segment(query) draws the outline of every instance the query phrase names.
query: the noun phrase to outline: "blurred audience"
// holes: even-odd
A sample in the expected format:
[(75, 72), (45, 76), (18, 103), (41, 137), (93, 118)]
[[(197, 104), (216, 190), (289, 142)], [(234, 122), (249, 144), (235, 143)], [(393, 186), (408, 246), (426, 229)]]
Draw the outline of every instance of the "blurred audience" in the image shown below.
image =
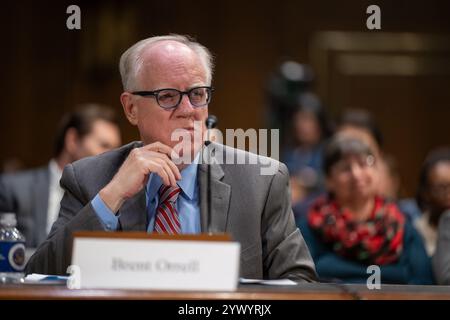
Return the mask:
[(266, 121), (269, 128), (275, 128), (279, 129), (281, 146), (284, 148), (287, 144), (291, 143), (291, 131), (286, 124), (291, 122), (292, 116), (298, 105), (298, 96), (303, 93), (312, 91), (315, 75), (312, 68), (308, 65), (299, 63), (292, 60), (284, 60), (275, 68), (268, 80), (266, 91), (267, 97), (267, 104), (268, 108)]
[[(438, 224), (441, 216), (444, 212), (450, 209), (450, 148), (440, 148), (431, 151), (424, 161), (419, 178), (419, 185), (417, 193), (417, 202), (423, 213), (419, 218), (415, 219), (414, 224), (417, 229), (424, 239), (427, 251), (431, 257), (434, 253), (436, 248)], [(450, 246), (446, 248), (450, 249)]]
[(64, 166), (83, 157), (96, 155), (117, 147), (121, 144), (120, 132), (114, 111), (107, 107), (94, 104), (82, 105), (72, 113), (65, 115), (60, 124), (56, 136), (54, 148), (54, 156), (47, 165), (34, 169), (0, 175), (1, 200), (0, 205), (0, 212), (16, 212), (19, 230), (25, 235), (27, 247), (36, 247), (45, 240), (53, 223), (56, 219), (59, 211), (60, 202), (64, 192), (59, 184)]
[(412, 222), (422, 214), (414, 198), (399, 199), (399, 195), (401, 186), (401, 180), (398, 172), (396, 160), (394, 156), (383, 151), (384, 142), (384, 138), (380, 129), (372, 115), (368, 111), (361, 109), (350, 109), (343, 112), (338, 122), (336, 131), (347, 136), (360, 139), (367, 144), (375, 154), (378, 160), (377, 168), (378, 174), (378, 193), (389, 200), (396, 201), (402, 213)]
[(8, 201), (6, 197), (6, 189), (4, 185), (2, 180), (0, 178), (0, 208), (1, 208), (0, 212), (12, 212), (13, 210), (13, 209), (10, 203), (8, 203)]
[(315, 201), (306, 215), (302, 215), (298, 221), (298, 225), (307, 243), (316, 265), (317, 272), (321, 278), (333, 281), (356, 282), (367, 282), (367, 265), (378, 265), (381, 269), (381, 283), (433, 284), (431, 265), (420, 236), (396, 205), (380, 194), (379, 181), (380, 150), (375, 149), (377, 145), (348, 134), (348, 131), (337, 134), (327, 145), (324, 151), (323, 165), (328, 193)]
[(442, 214), (439, 220), (438, 229), (438, 238), (437, 242), (436, 251), (433, 257), (433, 268), (436, 280), (438, 284), (445, 285), (450, 285), (450, 210), (448, 210)]
[(367, 110), (361, 109), (346, 109), (340, 116), (337, 122), (337, 126), (336, 131), (344, 134), (344, 133), (362, 140), (375, 152), (377, 158), (381, 155), (384, 142), (384, 138), (380, 129), (372, 115)]
[(399, 197), (401, 185), (401, 181), (397, 162), (394, 156), (383, 151), (382, 158), (383, 156), (382, 170), (386, 170), (380, 175), (379, 183), (379, 187), (380, 193), (384, 195), (388, 199), (393, 200), (397, 200)]
[(3, 161), (2, 167), (0, 173), (11, 173), (19, 171), (24, 169), (24, 165), (22, 161), (19, 158), (13, 157), (9, 158), (7, 158), (7, 159)]
[(280, 134), (281, 160), (286, 163), (291, 177), (290, 182), (291, 200), (293, 204), (305, 205), (317, 192), (323, 191), (323, 176), (321, 170), (321, 156), (322, 142), (331, 134), (324, 108), (319, 99), (313, 92), (313, 87), (315, 79), (315, 74), (311, 66), (291, 60), (283, 60), (275, 69), (269, 79), (267, 88), (268, 108), (267, 127), (278, 128)]
[(361, 109), (349, 109), (342, 113), (338, 121), (336, 131), (343, 135), (359, 139), (366, 143), (374, 153), (378, 160), (377, 167), (379, 177), (378, 180), (378, 188), (379, 194), (391, 199), (392, 191), (395, 191), (397, 182), (394, 178), (388, 165), (386, 162), (386, 157), (383, 148), (384, 138), (380, 129), (372, 115), (368, 111)]
[[(394, 190), (396, 181), (391, 178), (390, 172), (387, 168), (384, 159), (384, 155), (382, 151), (383, 137), (379, 128), (371, 115), (368, 111), (361, 109), (348, 109), (343, 112), (336, 121), (335, 132), (338, 133), (342, 136), (358, 139), (366, 143), (375, 154), (378, 160), (377, 168), (378, 172), (378, 180), (379, 190), (388, 191)], [(313, 194), (304, 200), (294, 205), (294, 211), (297, 222), (301, 216), (305, 215), (316, 198), (324, 192), (313, 193)], [(322, 176), (324, 175), (322, 170)], [(383, 195), (384, 193), (379, 193)]]
[(291, 177), (292, 201), (293, 205), (305, 200), (307, 197), (324, 191), (324, 178), (322, 172), (322, 153), (324, 141), (330, 136), (331, 132), (330, 125), (326, 116), (325, 111), (318, 98), (310, 92), (306, 92), (298, 95), (298, 103), (292, 118), (293, 143), (291, 147), (283, 153), (283, 159), (289, 170)]

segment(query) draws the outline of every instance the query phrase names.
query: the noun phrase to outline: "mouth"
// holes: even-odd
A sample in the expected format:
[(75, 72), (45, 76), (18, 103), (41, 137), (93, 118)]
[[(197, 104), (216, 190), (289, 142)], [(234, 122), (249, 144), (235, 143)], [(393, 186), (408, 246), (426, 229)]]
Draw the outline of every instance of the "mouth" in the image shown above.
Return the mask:
[(184, 126), (181, 126), (174, 129), (174, 131), (181, 130), (185, 130), (192, 131), (194, 130), (194, 126), (188, 125)]
[(354, 184), (352, 190), (353, 188), (353, 192), (358, 192), (365, 191), (367, 189), (367, 185), (365, 184)]
[(195, 126), (194, 127), (194, 123), (188, 123), (190, 122), (186, 123), (185, 124), (181, 126), (180, 125), (181, 129), (188, 130), (194, 130)]

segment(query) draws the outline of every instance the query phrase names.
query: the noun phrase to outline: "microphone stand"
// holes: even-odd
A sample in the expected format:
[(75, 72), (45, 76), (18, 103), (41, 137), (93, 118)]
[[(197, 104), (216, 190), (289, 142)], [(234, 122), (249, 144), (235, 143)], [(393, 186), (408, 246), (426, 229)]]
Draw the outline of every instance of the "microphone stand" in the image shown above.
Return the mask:
[[(208, 149), (207, 170), (207, 233), (212, 234), (211, 226), (212, 212), (211, 206), (212, 202), (211, 181), (211, 164), (212, 158), (211, 154), (213, 150), (209, 150)], [(213, 115), (209, 115), (206, 121), (207, 135), (207, 139), (205, 142), (205, 146), (209, 149), (209, 145), (211, 144), (210, 137), (210, 129), (212, 129), (216, 126), (217, 122), (217, 118)]]
[[(211, 204), (212, 200), (211, 183), (211, 162), (210, 164), (211, 158), (211, 150), (208, 150), (208, 155), (207, 176), (207, 225), (207, 230), (208, 234), (212, 234), (211, 227)], [(208, 143), (207, 147), (209, 146), (211, 142), (208, 136)], [(208, 135), (209, 137), (209, 133), (208, 131)]]

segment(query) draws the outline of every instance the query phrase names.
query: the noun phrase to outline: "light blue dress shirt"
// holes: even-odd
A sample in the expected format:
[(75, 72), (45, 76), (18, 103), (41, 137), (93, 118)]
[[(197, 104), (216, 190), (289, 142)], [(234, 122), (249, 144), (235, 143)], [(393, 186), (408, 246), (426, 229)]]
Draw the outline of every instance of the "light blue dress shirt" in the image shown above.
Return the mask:
[[(181, 172), (182, 179), (177, 183), (181, 190), (180, 194), (177, 200), (177, 209), (180, 221), (182, 234), (191, 233), (193, 234), (201, 232), (199, 198), (199, 188), (197, 180), (197, 171), (200, 154), (200, 152), (191, 164), (183, 170)], [(162, 183), (161, 179), (157, 174), (151, 173), (146, 188), (146, 193), (147, 213), (149, 216), (149, 224), (146, 231), (152, 232), (154, 227), (155, 213), (159, 203), (159, 198), (158, 191)], [(111, 231), (117, 230), (118, 224), (118, 218), (105, 204), (98, 193), (91, 202), (94, 210), (103, 224), (106, 230)]]

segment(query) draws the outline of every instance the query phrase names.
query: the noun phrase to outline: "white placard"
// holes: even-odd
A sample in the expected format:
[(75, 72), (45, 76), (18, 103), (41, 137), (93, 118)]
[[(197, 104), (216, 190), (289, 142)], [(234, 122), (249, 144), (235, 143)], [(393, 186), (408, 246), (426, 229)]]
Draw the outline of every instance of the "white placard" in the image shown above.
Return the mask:
[(155, 289), (162, 290), (207, 290), (230, 291), (236, 290), (239, 276), (239, 266), (240, 244), (236, 242), (226, 241), (210, 241), (139, 239), (75, 237), (73, 244), (72, 265), (79, 268), (80, 284), (81, 288)]

